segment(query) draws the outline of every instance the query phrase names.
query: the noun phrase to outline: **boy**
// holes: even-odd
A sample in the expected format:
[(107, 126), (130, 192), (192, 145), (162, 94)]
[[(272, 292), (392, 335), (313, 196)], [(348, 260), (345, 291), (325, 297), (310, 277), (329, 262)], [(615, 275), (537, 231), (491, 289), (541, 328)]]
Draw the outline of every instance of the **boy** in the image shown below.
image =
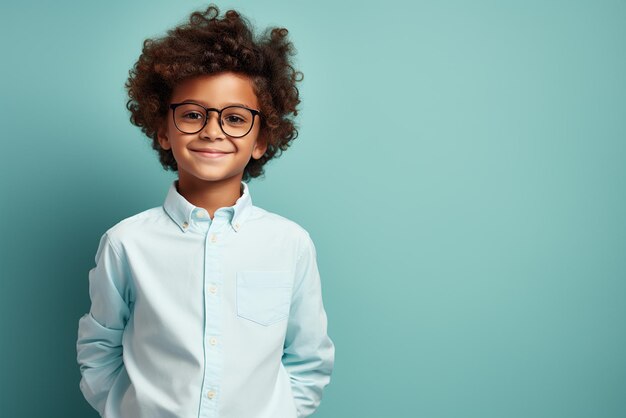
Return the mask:
[(169, 31), (164, 38), (145, 41), (143, 51), (127, 82), (131, 120), (150, 138), (164, 168), (178, 172), (178, 179), (171, 183), (163, 204), (123, 220), (103, 233), (96, 254), (96, 266), (89, 271), (90, 311), (79, 319), (77, 357), (82, 376), (80, 387), (86, 399), (105, 418), (217, 417), (222, 418), (293, 418), (310, 416), (320, 403), (323, 388), (329, 383), (334, 361), (334, 345), (327, 333), (327, 320), (323, 305), (315, 247), (307, 231), (294, 222), (253, 205), (247, 181), (263, 174), (263, 166), (298, 135), (289, 113), (297, 114), (297, 76), (287, 57), (293, 50), (285, 29), (274, 29), (255, 41), (245, 19), (232, 9), (220, 20), (218, 8), (211, 4), (205, 12), (193, 12), (188, 23)]

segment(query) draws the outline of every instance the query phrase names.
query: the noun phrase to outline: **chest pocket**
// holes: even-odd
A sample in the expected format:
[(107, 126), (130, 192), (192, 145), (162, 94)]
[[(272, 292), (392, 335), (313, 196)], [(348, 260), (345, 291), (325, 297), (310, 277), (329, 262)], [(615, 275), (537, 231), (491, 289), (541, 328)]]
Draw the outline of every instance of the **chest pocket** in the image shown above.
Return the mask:
[(264, 271), (250, 270), (237, 272), (237, 295), (236, 303), (238, 316), (262, 325), (268, 326), (288, 318), (290, 306), (292, 289), (292, 283), (290, 271)]

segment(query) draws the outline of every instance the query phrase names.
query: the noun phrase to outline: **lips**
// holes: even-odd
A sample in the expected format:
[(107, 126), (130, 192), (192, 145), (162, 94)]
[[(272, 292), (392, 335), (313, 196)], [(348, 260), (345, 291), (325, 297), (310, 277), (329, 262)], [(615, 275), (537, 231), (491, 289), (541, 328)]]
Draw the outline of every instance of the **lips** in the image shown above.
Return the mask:
[(223, 158), (227, 155), (231, 154), (231, 152), (225, 152), (217, 150), (211, 150), (207, 151), (201, 150), (193, 150), (191, 151), (199, 157), (199, 158), (212, 160), (213, 159), (219, 159)]
[(207, 153), (218, 154), (216, 153), (225, 154), (231, 153), (226, 151), (216, 149), (212, 149), (210, 148), (208, 149), (192, 149), (192, 151)]

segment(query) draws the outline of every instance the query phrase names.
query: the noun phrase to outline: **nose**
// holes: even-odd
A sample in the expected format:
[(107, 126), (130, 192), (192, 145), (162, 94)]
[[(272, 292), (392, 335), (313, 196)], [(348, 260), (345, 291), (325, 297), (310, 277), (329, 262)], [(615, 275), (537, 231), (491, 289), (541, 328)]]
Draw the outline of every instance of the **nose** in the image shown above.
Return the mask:
[(223, 138), (224, 134), (220, 126), (219, 121), (219, 115), (217, 111), (210, 110), (207, 117), (208, 119), (206, 124), (201, 132), (201, 137), (215, 140), (215, 139), (219, 138)]

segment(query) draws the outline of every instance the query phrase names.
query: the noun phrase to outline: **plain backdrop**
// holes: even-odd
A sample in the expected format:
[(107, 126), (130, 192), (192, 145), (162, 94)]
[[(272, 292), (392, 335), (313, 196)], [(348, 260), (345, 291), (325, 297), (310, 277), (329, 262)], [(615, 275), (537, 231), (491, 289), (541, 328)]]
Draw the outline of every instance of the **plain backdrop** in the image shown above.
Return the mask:
[[(313, 1), (285, 1), (217, 1), (221, 13), (233, 7), (251, 20), (258, 32), (268, 26), (286, 27), (296, 48), (295, 64), (302, 72), (300, 134), (290, 149), (266, 167), (266, 176), (249, 183), (254, 204), (294, 220), (309, 231), (316, 244), (330, 334), (336, 344), (336, 367), (316, 417), (323, 418), (569, 418), (626, 416), (626, 121), (626, 2), (621, 1)], [(0, 7), (0, 137), (2, 145), (0, 287), (0, 415), (4, 417), (97, 417), (81, 395), (75, 347), (79, 317), (89, 310), (88, 275), (101, 234), (122, 219), (162, 203), (174, 173), (164, 171), (141, 131), (130, 124), (123, 85), (145, 38), (159, 36), (208, 2), (151, 0), (86, 2), (61, 0), (5, 2)]]

